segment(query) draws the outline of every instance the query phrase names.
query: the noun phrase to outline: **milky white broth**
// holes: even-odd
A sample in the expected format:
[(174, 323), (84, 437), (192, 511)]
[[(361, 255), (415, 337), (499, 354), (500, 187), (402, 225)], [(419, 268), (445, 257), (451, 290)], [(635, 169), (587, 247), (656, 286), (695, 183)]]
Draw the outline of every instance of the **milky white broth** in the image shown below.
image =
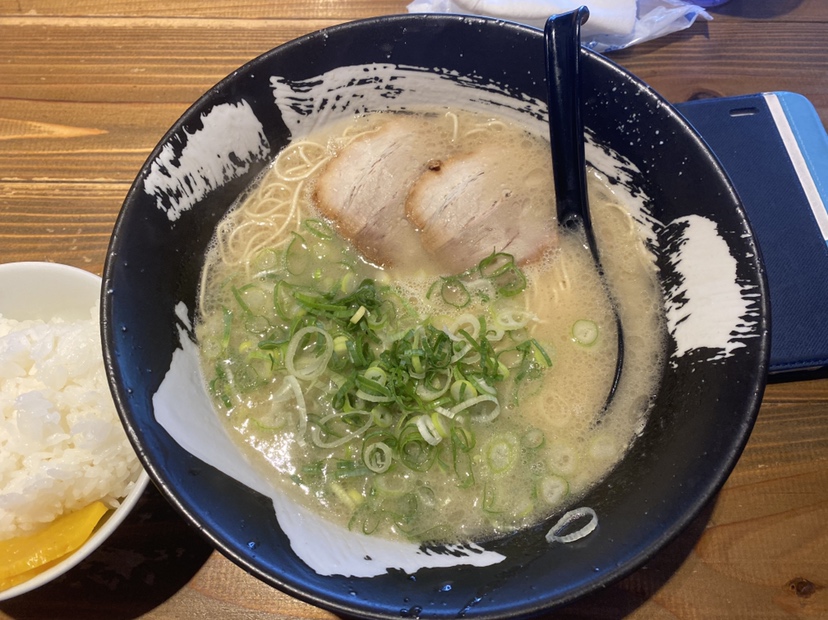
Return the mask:
[[(589, 175), (591, 206), (604, 264), (623, 323), (626, 355), (621, 383), (608, 411), (601, 413), (615, 371), (617, 348), (614, 313), (582, 237), (562, 230), (539, 258), (518, 266), (526, 281), (525, 290), (509, 296), (496, 292), (502, 275), (488, 279), (477, 272), (462, 279), (470, 300), (461, 309), (444, 301), (459, 305), (455, 282), (443, 289), (439, 262), (424, 254), (414, 230), (391, 265), (379, 266), (363, 259), (349, 243), (335, 234), (339, 222), (325, 222), (313, 203), (316, 179), (347, 144), (393, 118), (387, 113), (360, 118), (290, 145), (221, 223), (203, 275), (197, 331), (204, 373), (218, 410), (235, 442), (271, 482), (297, 501), (350, 529), (376, 535), (438, 541), (481, 540), (532, 524), (570, 507), (613, 468), (642, 428), (664, 363), (664, 314), (653, 260), (617, 192), (594, 170)], [(403, 375), (412, 387), (431, 380), (418, 406), (404, 413), (398, 402), (363, 400), (352, 392), (347, 405), (358, 412), (347, 419), (332, 404), (354, 370), (346, 330), (385, 320), (372, 328), (378, 339), (364, 346), (377, 356), (426, 324), (457, 338), (456, 353), (482, 316), (488, 339), (499, 379), (475, 383), (475, 369), (482, 364), (471, 350), (461, 371), (473, 379), (464, 383), (458, 375), (411, 378), (420, 367), (411, 364), (412, 339)], [(508, 156), (519, 144), (521, 177), (504, 179), (504, 185), (520, 182), (535, 188), (532, 205), (554, 217), (548, 143), (494, 118), (454, 110), (433, 112), (416, 117), (438, 160), (494, 143)], [(383, 303), (375, 312), (351, 308), (342, 328), (317, 328), (290, 295), (303, 290), (314, 299), (331, 290), (342, 298), (366, 279), (374, 280), (370, 289)], [(595, 342), (579, 343), (573, 335), (574, 324), (597, 327)], [(393, 371), (366, 375), (387, 388)], [(308, 336), (290, 346), (290, 335), (309, 325)], [(492, 395), (497, 395), (462, 410), (463, 399)], [(432, 394), (457, 382), (455, 399), (450, 388), (434, 399)], [(324, 371), (315, 376), (329, 349), (331, 357)], [(384, 399), (370, 387), (361, 394)], [(381, 439), (388, 450), (370, 446)], [(489, 421), (497, 401), (499, 414)], [(513, 293), (509, 279), (503, 292)]]

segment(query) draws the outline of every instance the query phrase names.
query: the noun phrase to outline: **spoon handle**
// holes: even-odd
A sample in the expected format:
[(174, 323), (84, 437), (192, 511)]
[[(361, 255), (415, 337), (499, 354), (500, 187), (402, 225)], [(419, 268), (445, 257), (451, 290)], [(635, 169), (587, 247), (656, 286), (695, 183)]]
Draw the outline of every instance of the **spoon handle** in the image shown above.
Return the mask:
[[(584, 129), (581, 114), (580, 45), (580, 27), (590, 17), (588, 8), (583, 6), (573, 11), (550, 17), (545, 26), (546, 59), (548, 63), (547, 82), (551, 152), (559, 155), (552, 162), (556, 197), (558, 223), (569, 229), (581, 228), (591, 231), (591, 223), (588, 206), (586, 174), (584, 164)], [(570, 97), (561, 95), (570, 92)]]
[[(585, 132), (581, 113), (582, 101), (582, 82), (580, 72), (581, 49), (580, 38), (580, 27), (588, 18), (590, 12), (583, 6), (573, 11), (553, 16), (547, 20), (544, 33), (546, 48), (549, 130), (558, 224), (571, 231), (582, 230), (589, 250), (593, 257), (597, 271), (605, 285), (604, 274), (590, 217), (585, 158)], [(611, 290), (607, 286), (607, 293), (614, 313), (617, 337), (617, 355), (615, 372), (607, 398), (598, 418), (604, 415), (613, 399), (620, 382), (624, 358), (624, 344), (623, 329), (617, 306), (613, 303)]]

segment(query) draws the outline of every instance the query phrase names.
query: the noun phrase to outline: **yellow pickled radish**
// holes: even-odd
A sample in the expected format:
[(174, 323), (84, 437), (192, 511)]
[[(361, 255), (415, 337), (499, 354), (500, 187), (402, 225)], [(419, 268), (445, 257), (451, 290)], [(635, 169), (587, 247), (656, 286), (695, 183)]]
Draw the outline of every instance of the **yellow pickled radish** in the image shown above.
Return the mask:
[(8, 588), (28, 579), (52, 566), (65, 556), (79, 548), (91, 535), (97, 525), (108, 509), (102, 502), (96, 501), (80, 510), (61, 516), (44, 529), (29, 535), (20, 536), (0, 542), (0, 590)]
[(6, 579), (0, 579), (0, 592), (27, 581), (32, 578), (58, 564), (66, 558), (63, 556), (34, 568), (12, 576)]

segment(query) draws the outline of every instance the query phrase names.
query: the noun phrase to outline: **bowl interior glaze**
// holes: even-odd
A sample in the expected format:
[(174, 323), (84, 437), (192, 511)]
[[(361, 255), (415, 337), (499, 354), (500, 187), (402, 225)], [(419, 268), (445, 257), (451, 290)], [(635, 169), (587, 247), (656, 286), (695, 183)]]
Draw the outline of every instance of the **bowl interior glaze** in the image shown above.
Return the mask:
[[(676, 111), (644, 84), (604, 58), (584, 50), (585, 123), (595, 142), (623, 156), (632, 192), (645, 196), (652, 218), (663, 223), (689, 222), (697, 216), (712, 222), (735, 261), (736, 284), (752, 298), (744, 320), (748, 335), (723, 353), (703, 347), (686, 350), (671, 338), (671, 354), (650, 422), (620, 466), (581, 503), (593, 507), (600, 516), (599, 530), (576, 544), (551, 546), (543, 540), (550, 523), (481, 545), (506, 557), (489, 567), (428, 568), (411, 575), (396, 569), (371, 578), (318, 574), (297, 556), (275, 519), (271, 501), (188, 453), (157, 422), (153, 401), (193, 316), (201, 266), (216, 225), (240, 193), (288, 141), (304, 111), (277, 109), (278, 84), (270, 79), (279, 75), (283, 83), (311, 80), (345, 65), (412, 67), (464, 82), (471, 99), (510, 94), (518, 108), (545, 97), (542, 32), (497, 20), (446, 15), (401, 15), (344, 24), (295, 40), (248, 63), (203, 96), (174, 126), (151, 155), (129, 193), (115, 227), (104, 275), (103, 315), (106, 363), (119, 410), (146, 468), (169, 500), (227, 556), (260, 579), (294, 596), (342, 615), (378, 618), (467, 616), (485, 618), (531, 616), (565, 604), (636, 569), (684, 528), (721, 487), (741, 453), (757, 414), (765, 381), (768, 350), (767, 298), (762, 265), (743, 209), (727, 177), (705, 144)], [(219, 182), (209, 170), (195, 168), (187, 183), (158, 185), (183, 167), (196, 137), (224, 118), (216, 110), (248, 113), (261, 124), (256, 139), (239, 145)], [(665, 289), (682, 285), (675, 259), (681, 249), (672, 226), (655, 227), (659, 248), (658, 264)], [(322, 123), (331, 109), (323, 107), (313, 112)], [(439, 104), (440, 93), (421, 94)]]

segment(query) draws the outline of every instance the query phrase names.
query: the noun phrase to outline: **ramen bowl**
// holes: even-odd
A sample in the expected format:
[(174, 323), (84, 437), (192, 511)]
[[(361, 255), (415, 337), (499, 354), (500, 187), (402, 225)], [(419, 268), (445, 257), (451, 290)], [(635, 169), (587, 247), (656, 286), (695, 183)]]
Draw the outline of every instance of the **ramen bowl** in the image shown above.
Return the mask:
[(249, 465), (229, 439), (212, 406), (200, 369), (194, 328), (201, 270), (217, 225), (240, 194), (289, 141), (331, 121), (362, 112), (431, 104), (489, 109), (531, 124), (545, 122), (544, 44), (541, 31), (504, 21), (447, 15), (400, 15), (344, 24), (288, 42), (241, 67), (198, 100), (162, 139), (139, 173), (117, 220), (106, 263), (102, 304), (106, 364), (119, 411), (147, 471), (172, 504), (226, 556), (253, 575), (288, 594), (341, 615), (372, 618), (527, 617), (562, 606), (632, 572), (659, 551), (697, 516), (726, 480), (748, 439), (763, 394), (768, 354), (768, 314), (765, 282), (756, 244), (736, 193), (714, 156), (684, 119), (649, 87), (601, 56), (583, 50), (585, 118), (595, 162), (613, 162), (611, 177), (642, 205), (636, 221), (647, 232), (661, 284), (669, 334), (667, 360), (649, 420), (620, 464), (578, 504), (593, 508), (600, 519), (594, 532), (572, 544), (550, 544), (544, 536), (556, 519), (492, 540), (434, 546), (392, 542), (351, 533), (309, 513), (275, 492)]

